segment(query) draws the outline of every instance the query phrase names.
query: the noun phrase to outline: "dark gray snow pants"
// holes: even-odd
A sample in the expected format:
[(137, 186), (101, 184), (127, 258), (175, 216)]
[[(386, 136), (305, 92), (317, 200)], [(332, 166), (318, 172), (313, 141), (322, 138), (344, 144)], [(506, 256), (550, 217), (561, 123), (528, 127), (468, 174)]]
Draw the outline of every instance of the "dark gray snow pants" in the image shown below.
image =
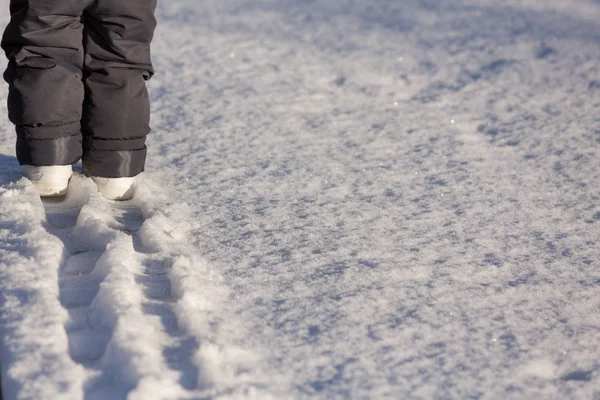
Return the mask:
[(150, 44), (156, 24), (154, 13), (157, 0), (10, 0), (11, 19), (2, 37), (2, 46), (9, 60), (4, 77), (9, 85), (8, 107), (10, 120), (16, 125), (17, 141), (17, 158), (21, 164), (39, 166), (72, 164), (81, 159), (87, 175), (106, 177), (133, 177), (144, 170), (146, 151), (145, 141), (149, 131), (150, 107), (145, 83), (153, 74), (150, 53)]

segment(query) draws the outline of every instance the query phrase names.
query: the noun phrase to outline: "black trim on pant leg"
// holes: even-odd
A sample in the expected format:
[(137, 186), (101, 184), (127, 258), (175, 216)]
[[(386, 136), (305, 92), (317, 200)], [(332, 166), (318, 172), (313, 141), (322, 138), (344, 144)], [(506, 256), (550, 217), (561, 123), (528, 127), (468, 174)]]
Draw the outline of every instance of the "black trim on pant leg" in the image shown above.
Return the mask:
[(84, 147), (85, 151), (91, 150), (106, 151), (138, 150), (144, 148), (146, 141), (146, 135), (138, 137), (125, 137), (117, 139), (113, 139), (94, 136), (86, 136), (84, 140)]
[(83, 155), (82, 162), (85, 174), (89, 176), (93, 176), (110, 178), (129, 177), (133, 177), (144, 171), (145, 162), (147, 150), (145, 146), (143, 148), (134, 150), (100, 150), (94, 149), (86, 150)]
[(18, 137), (26, 139), (42, 140), (53, 139), (70, 136), (77, 135), (81, 136), (81, 124), (78, 120), (77, 122), (71, 122), (60, 125), (47, 125), (43, 124), (29, 125), (16, 125), (16, 132)]
[(16, 149), (17, 159), (21, 165), (45, 166), (58, 165), (70, 165), (75, 163), (81, 159), (82, 153), (82, 134), (67, 136), (50, 139), (29, 139), (22, 137), (17, 137)]

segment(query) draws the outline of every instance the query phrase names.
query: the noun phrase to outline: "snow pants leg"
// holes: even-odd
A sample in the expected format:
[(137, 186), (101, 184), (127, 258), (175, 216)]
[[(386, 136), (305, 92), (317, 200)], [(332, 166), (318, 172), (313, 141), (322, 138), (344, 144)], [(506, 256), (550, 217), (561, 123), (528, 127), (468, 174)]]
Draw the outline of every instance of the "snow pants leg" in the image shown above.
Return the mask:
[(83, 167), (89, 175), (105, 177), (132, 177), (143, 171), (146, 157), (146, 137), (149, 132), (150, 110), (149, 98), (145, 83), (153, 74), (150, 53), (150, 44), (156, 24), (154, 13), (157, 0), (95, 0), (84, 12), (85, 86), (86, 90), (82, 121), (84, 138), (83, 149)]
[(144, 170), (146, 151), (145, 140), (149, 130), (149, 101), (145, 83), (153, 74), (150, 56), (150, 44), (156, 23), (154, 15), (157, 0), (10, 0), (11, 20), (4, 33), (2, 45), (10, 62), (3, 77), (9, 84), (8, 110), (10, 120), (16, 125), (17, 139), (17, 158), (22, 165), (67, 165), (82, 160), (85, 171), (90, 175), (106, 177), (134, 176)]

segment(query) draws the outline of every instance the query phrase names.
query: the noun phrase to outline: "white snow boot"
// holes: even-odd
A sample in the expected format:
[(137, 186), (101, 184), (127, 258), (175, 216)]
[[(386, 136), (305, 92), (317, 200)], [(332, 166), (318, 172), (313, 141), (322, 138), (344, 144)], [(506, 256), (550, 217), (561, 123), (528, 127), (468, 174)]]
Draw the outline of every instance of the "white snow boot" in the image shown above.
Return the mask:
[(96, 183), (98, 190), (103, 197), (109, 200), (129, 200), (133, 197), (135, 177), (108, 178), (102, 177), (90, 177)]
[(30, 180), (39, 193), (41, 197), (53, 197), (65, 195), (67, 191), (69, 180), (73, 173), (71, 165), (39, 166), (24, 165), (25, 176)]

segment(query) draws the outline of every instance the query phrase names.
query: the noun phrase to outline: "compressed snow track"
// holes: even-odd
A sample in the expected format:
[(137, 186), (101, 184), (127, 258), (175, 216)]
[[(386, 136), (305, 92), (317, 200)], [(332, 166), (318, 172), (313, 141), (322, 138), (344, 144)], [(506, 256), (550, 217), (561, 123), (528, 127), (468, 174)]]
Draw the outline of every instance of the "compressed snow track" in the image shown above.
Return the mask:
[[(22, 234), (38, 244), (24, 243), (16, 252), (12, 267), (17, 268), (23, 263), (21, 274), (11, 274), (9, 269), (2, 269), (10, 287), (19, 288), (3, 292), (3, 304), (5, 336), (3, 353), (14, 358), (4, 367), (11, 381), (5, 385), (10, 392), (8, 398), (41, 398), (51, 393), (51, 398), (79, 399), (167, 399), (212, 397), (240, 392), (253, 393), (255, 384), (247, 384), (243, 365), (244, 357), (230, 358), (248, 354), (219, 344), (216, 310), (225, 291), (219, 286), (220, 278), (186, 245), (186, 230), (173, 228), (177, 222), (186, 218), (185, 213), (170, 212), (167, 206), (152, 204), (142, 187), (133, 201), (113, 202), (102, 199), (90, 180), (76, 174), (72, 179), (66, 197), (39, 201), (26, 179), (2, 191), (5, 216), (12, 215), (5, 224), (22, 223), (22, 228), (14, 227), (9, 232)], [(19, 372), (32, 373), (30, 364), (40, 350), (27, 351), (28, 342), (32, 347), (52, 344), (31, 377), (22, 376)], [(43, 303), (23, 298), (22, 290), (29, 290), (33, 297), (44, 297)], [(53, 317), (51, 321), (29, 320), (27, 315), (36, 314)], [(205, 288), (204, 293), (187, 293), (190, 287)], [(31, 387), (20, 386), (29, 379), (34, 379)], [(27, 264), (27, 254), (31, 254), (35, 263)], [(243, 381), (233, 385), (236, 375)], [(58, 384), (59, 371), (64, 383)]]
[[(197, 386), (197, 369), (190, 361), (190, 356), (198, 346), (196, 340), (178, 326), (173, 306), (177, 299), (172, 296), (169, 275), (173, 260), (161, 258), (145, 247), (140, 238), (139, 231), (145, 220), (142, 210), (135, 202), (108, 202), (109, 207), (98, 199), (91, 198), (89, 194), (74, 186), (80, 185), (81, 178), (76, 177), (66, 198), (43, 200), (47, 219), (47, 232), (61, 239), (65, 250), (59, 273), (60, 302), (69, 311), (69, 319), (65, 326), (69, 342), (69, 353), (73, 361), (83, 366), (89, 373), (88, 384), (89, 392), (87, 398), (103, 398), (116, 377), (106, 366), (112, 363), (104, 357), (120, 320), (114, 316), (119, 314), (118, 306), (133, 294), (128, 303), (134, 316), (145, 326), (153, 327), (158, 334), (151, 338), (155, 343), (155, 349), (161, 350), (168, 367), (180, 375), (180, 384), (190, 390)], [(77, 224), (80, 213), (84, 207), (88, 216), (103, 210), (108, 219), (91, 219), (84, 215), (82, 224)], [(123, 294), (125, 299), (112, 301), (109, 296)], [(119, 287), (132, 281), (136, 284), (132, 287)]]

